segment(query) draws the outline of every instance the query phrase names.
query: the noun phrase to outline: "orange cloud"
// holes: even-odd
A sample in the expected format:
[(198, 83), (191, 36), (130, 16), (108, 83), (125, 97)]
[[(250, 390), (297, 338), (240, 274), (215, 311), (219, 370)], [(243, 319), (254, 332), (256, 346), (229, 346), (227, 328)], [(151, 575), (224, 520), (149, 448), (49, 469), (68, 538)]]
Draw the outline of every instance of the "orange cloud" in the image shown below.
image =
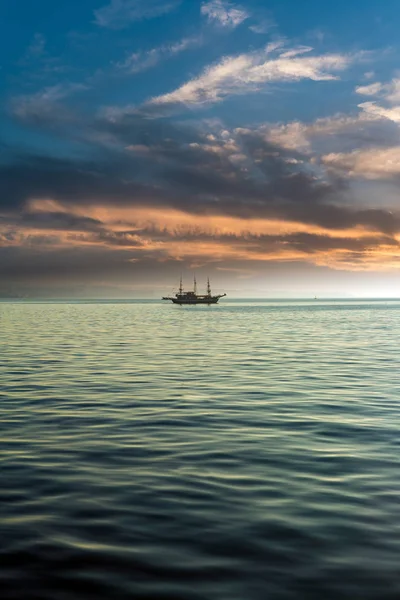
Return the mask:
[[(265, 261), (304, 261), (334, 269), (357, 270), (390, 270), (398, 267), (400, 258), (399, 239), (360, 227), (332, 231), (321, 227), (297, 222), (268, 219), (242, 219), (229, 216), (217, 216), (195, 215), (172, 209), (105, 206), (101, 205), (81, 206), (65, 206), (51, 199), (37, 199), (31, 201), (27, 207), (27, 215), (61, 214), (68, 217), (61, 221), (57, 229), (41, 228), (36, 219), (0, 227), (0, 246), (39, 246), (43, 249), (101, 247), (112, 251), (116, 249), (135, 252), (131, 260), (139, 261), (141, 256), (160, 261), (170, 259), (178, 261), (189, 260), (194, 264), (217, 263), (220, 268), (224, 268), (224, 261), (245, 261), (257, 263)], [(79, 219), (71, 228), (68, 221), (71, 216), (83, 219), (81, 227)], [(88, 231), (86, 219), (94, 223), (93, 229)]]

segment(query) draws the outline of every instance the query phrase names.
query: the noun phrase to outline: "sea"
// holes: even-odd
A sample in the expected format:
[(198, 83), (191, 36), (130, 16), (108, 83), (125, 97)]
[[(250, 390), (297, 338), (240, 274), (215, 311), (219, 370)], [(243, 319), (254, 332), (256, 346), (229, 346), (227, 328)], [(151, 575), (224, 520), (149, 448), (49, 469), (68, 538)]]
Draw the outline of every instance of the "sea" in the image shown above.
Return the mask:
[(398, 600), (400, 596), (400, 300), (231, 301), (224, 299), (217, 306), (180, 306), (154, 301), (9, 301), (0, 303), (0, 599), (33, 600), (128, 599), (193, 600)]

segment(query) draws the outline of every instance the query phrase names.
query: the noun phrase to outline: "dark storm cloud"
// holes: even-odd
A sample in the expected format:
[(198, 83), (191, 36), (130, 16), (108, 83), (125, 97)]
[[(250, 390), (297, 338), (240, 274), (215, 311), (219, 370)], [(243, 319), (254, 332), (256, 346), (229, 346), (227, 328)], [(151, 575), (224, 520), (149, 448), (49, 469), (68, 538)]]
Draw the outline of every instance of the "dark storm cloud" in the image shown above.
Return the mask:
[[(245, 219), (265, 217), (300, 222), (334, 230), (362, 226), (390, 235), (400, 230), (400, 216), (384, 209), (353, 209), (347, 197), (347, 180), (330, 174), (317, 172), (307, 156), (295, 150), (289, 150), (267, 141), (255, 132), (242, 132), (235, 136), (227, 132), (225, 136), (210, 135), (203, 129), (174, 123), (164, 119), (148, 119), (136, 114), (112, 117), (96, 117), (82, 128), (81, 140), (92, 153), (92, 160), (60, 159), (48, 156), (16, 155), (7, 163), (0, 164), (0, 208), (4, 214), (24, 210), (27, 201), (33, 199), (51, 199), (66, 204), (84, 207), (91, 204), (101, 204), (111, 206), (172, 207), (192, 214), (227, 215)], [(82, 227), (86, 230), (102, 226), (95, 222), (75, 223), (71, 222), (71, 229)], [(46, 218), (55, 222), (68, 218), (53, 215)], [(100, 144), (94, 141), (102, 138), (112, 141)]]
[[(176, 260), (165, 258), (161, 263), (155, 253), (148, 252), (145, 256), (131, 249), (88, 247), (84, 249), (76, 247), (47, 251), (42, 247), (31, 248), (21, 247), (8, 247), (4, 248), (0, 247), (0, 297), (30, 296), (35, 297), (58, 296), (70, 298), (74, 296), (93, 297), (97, 295), (109, 297), (124, 297), (124, 289), (128, 290), (128, 296), (131, 296), (133, 286), (138, 289), (147, 284), (147, 298), (161, 281), (160, 287), (171, 284), (171, 273), (175, 273), (173, 279), (179, 279), (179, 269), (188, 268), (190, 263), (181, 261), (177, 267)], [(161, 297), (161, 291), (155, 297)]]
[(127, 180), (121, 170), (121, 166), (116, 163), (112, 164), (106, 161), (88, 162), (75, 160), (56, 159), (49, 157), (40, 157), (27, 155), (11, 164), (0, 165), (0, 208), (11, 211), (19, 209), (30, 199), (44, 198), (58, 200), (62, 202), (84, 205), (104, 201), (122, 203), (149, 200), (160, 195), (154, 187), (132, 180), (140, 172), (133, 162), (130, 174), (131, 179)]
[(154, 226), (115, 232), (109, 231), (93, 233), (90, 239), (94, 241), (104, 241), (111, 245), (125, 247), (140, 247), (144, 243), (140, 241), (149, 239), (155, 242), (199, 242), (216, 241), (221, 244), (232, 245), (245, 248), (249, 253), (254, 252), (276, 251), (280, 247), (290, 248), (306, 254), (311, 254), (323, 251), (340, 250), (351, 252), (363, 252), (367, 250), (387, 246), (398, 247), (399, 243), (396, 239), (387, 235), (367, 236), (360, 237), (332, 236), (302, 232), (298, 232), (281, 235), (265, 234), (255, 234), (244, 231), (240, 234), (229, 234), (205, 231), (200, 228), (179, 228), (172, 230), (165, 228), (158, 228)]
[(390, 235), (400, 231), (400, 213), (394, 214), (390, 211), (382, 209), (353, 210), (342, 206), (336, 206), (332, 204), (325, 204), (315, 205), (311, 207), (306, 204), (290, 204), (275, 209), (274, 214), (276, 218), (290, 219), (308, 224), (311, 224), (334, 230), (347, 229), (358, 226), (362, 226)]
[(111, 279), (124, 279), (131, 283), (130, 277), (134, 274), (141, 277), (151, 270), (152, 265), (162, 270), (169, 261), (158, 262), (156, 253), (148, 252), (145, 257), (133, 249), (113, 249), (98, 247), (88, 247), (83, 250), (79, 247), (52, 249), (50, 253), (39, 246), (35, 247), (0, 247), (0, 288), (4, 281), (58, 281), (67, 283), (72, 280), (95, 281), (106, 276)]
[(365, 125), (356, 129), (346, 129), (335, 135), (329, 137), (329, 152), (349, 152), (355, 149), (375, 147), (388, 147), (399, 144), (400, 140), (399, 129), (396, 123), (389, 120), (378, 119), (376, 122), (372, 121)]
[(162, 124), (157, 121), (147, 121), (136, 117), (129, 118), (111, 126), (119, 132), (123, 131), (126, 140), (147, 144), (149, 161), (154, 161), (160, 168), (160, 177), (176, 194), (172, 201), (174, 207), (193, 213), (225, 214), (242, 218), (273, 217), (292, 220), (334, 229), (348, 228), (360, 225), (390, 234), (400, 230), (400, 216), (383, 209), (357, 210), (345, 205), (348, 180), (330, 174), (328, 179), (319, 179), (309, 167), (309, 157), (295, 150), (288, 150), (266, 141), (255, 133), (241, 134), (238, 141), (239, 151), (245, 152), (250, 161), (245, 170), (239, 165), (232, 162), (230, 152), (224, 152), (224, 143), (217, 141), (215, 150), (220, 149), (220, 153), (209, 150), (207, 137), (196, 130)]
[[(160, 296), (163, 285), (168, 289), (172, 282), (179, 279), (179, 274), (192, 269), (193, 256), (177, 262), (166, 254), (161, 261), (159, 251), (148, 250), (144, 253), (141, 247), (132, 247), (132, 235), (151, 236), (155, 239), (165, 241), (175, 240), (200, 241), (215, 240), (214, 236), (198, 230), (170, 234), (166, 229), (147, 228), (123, 232), (89, 232), (93, 241), (104, 241), (108, 247), (96, 246), (46, 249), (46, 244), (53, 242), (54, 236), (30, 236), (30, 247), (0, 247), (0, 296), (11, 297), (17, 295), (70, 297), (74, 295), (88, 297), (97, 295), (122, 297), (138, 283), (149, 290), (144, 294), (155, 293), (156, 297)], [(255, 269), (251, 258), (253, 253), (275, 251), (280, 247), (296, 250), (303, 253), (306, 262), (313, 253), (334, 250), (343, 251), (334, 258), (338, 264), (363, 264), (365, 251), (384, 245), (397, 245), (396, 240), (383, 236), (356, 239), (324, 236), (300, 232), (287, 235), (221, 235), (216, 238), (222, 244), (233, 245), (246, 253), (247, 259), (228, 259), (206, 267), (206, 272), (197, 265), (196, 270), (212, 276), (220, 263), (222, 269), (217, 277), (220, 287), (225, 285), (222, 274), (224, 269), (235, 271), (239, 268), (248, 273)], [(295, 263), (277, 263), (272, 260), (267, 266), (264, 262), (261, 271), (270, 273), (287, 268), (294, 269)], [(161, 288), (159, 294), (154, 292), (157, 287)]]
[(0, 216), (0, 223), (5, 222), (10, 225), (26, 228), (31, 228), (55, 230), (68, 231), (97, 231), (103, 228), (102, 222), (94, 218), (79, 216), (74, 214), (62, 212), (51, 212), (41, 211), (36, 213), (14, 213), (6, 218)]
[(300, 232), (283, 236), (277, 236), (277, 242), (289, 245), (291, 247), (307, 254), (310, 254), (322, 251), (341, 250), (352, 252), (358, 251), (363, 253), (367, 250), (384, 246), (389, 246), (398, 247), (399, 245), (396, 239), (386, 236), (376, 236), (378, 237), (367, 236), (358, 238), (346, 237), (339, 237), (327, 236)]

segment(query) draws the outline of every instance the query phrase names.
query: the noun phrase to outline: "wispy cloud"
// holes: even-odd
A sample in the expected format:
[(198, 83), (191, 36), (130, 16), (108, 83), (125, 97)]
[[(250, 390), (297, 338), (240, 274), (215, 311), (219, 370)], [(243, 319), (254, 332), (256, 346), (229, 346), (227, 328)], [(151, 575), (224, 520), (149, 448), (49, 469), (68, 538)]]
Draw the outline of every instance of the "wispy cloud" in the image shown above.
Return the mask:
[(378, 82), (377, 83), (373, 83), (365, 86), (359, 86), (355, 88), (356, 93), (361, 94), (359, 95), (373, 96), (378, 94), (382, 89), (382, 84)]
[(188, 49), (202, 45), (203, 39), (200, 35), (196, 37), (185, 38), (173, 44), (165, 45), (146, 51), (142, 51), (130, 54), (124, 61), (117, 63), (117, 67), (129, 73), (134, 74), (148, 70), (158, 65), (159, 63), (164, 61), (183, 52)]
[(394, 78), (389, 82), (384, 84), (380, 82), (376, 82), (366, 86), (360, 86), (355, 89), (356, 93), (367, 96), (376, 97), (385, 105), (380, 104), (376, 101), (370, 101), (359, 104), (358, 106), (363, 112), (376, 118), (387, 119), (395, 123), (400, 123), (400, 78)]
[(242, 94), (260, 89), (265, 84), (279, 81), (288, 82), (306, 79), (317, 81), (324, 81), (338, 79), (337, 73), (344, 70), (354, 62), (355, 57), (351, 55), (339, 54), (328, 54), (316, 56), (310, 55), (312, 48), (302, 47), (282, 51), (281, 43), (267, 46), (263, 50), (231, 57), (225, 57), (218, 63), (209, 67), (198, 77), (191, 80), (172, 92), (153, 98), (149, 104), (155, 106), (161, 106), (178, 104), (199, 105), (221, 101), (226, 97), (235, 94)]
[(368, 85), (356, 87), (355, 91), (359, 94), (369, 96), (377, 96), (383, 99), (392, 104), (399, 103), (400, 101), (400, 78), (393, 78), (390, 82), (386, 83), (376, 82)]
[(364, 112), (370, 115), (374, 116), (378, 118), (387, 119), (395, 123), (400, 123), (400, 107), (398, 106), (388, 108), (381, 106), (375, 102), (366, 102), (357, 106)]
[(253, 32), (257, 34), (265, 34), (269, 32), (276, 27), (276, 24), (273, 19), (265, 19), (260, 22), (256, 24), (250, 26), (249, 29)]
[(133, 22), (157, 17), (165, 14), (177, 8), (182, 0), (112, 0), (109, 4), (102, 7), (94, 11), (95, 19), (95, 23), (101, 27), (113, 29), (122, 29), (127, 27)]
[(46, 42), (45, 37), (40, 33), (35, 33), (33, 40), (29, 46), (26, 54), (31, 58), (42, 56), (45, 52), (45, 48)]
[(35, 33), (31, 42), (18, 62), (19, 66), (32, 66), (32, 63), (36, 63), (46, 57), (46, 39), (43, 34), (39, 33)]
[(46, 80), (46, 76), (73, 70), (72, 66), (64, 63), (62, 54), (58, 56), (49, 54), (46, 37), (41, 33), (35, 33), (32, 40), (17, 64), (21, 67), (25, 69), (24, 78), (32, 81), (40, 79)]
[(25, 95), (14, 98), (11, 104), (12, 113), (21, 120), (32, 121), (41, 121), (49, 118), (52, 122), (56, 116), (56, 120), (64, 120), (68, 112), (65, 107), (58, 105), (60, 101), (75, 93), (84, 91), (88, 89), (88, 85), (77, 83), (65, 83), (47, 87), (40, 91), (30, 95)]
[(245, 9), (230, 2), (223, 0), (212, 0), (208, 2), (204, 2), (201, 7), (201, 14), (207, 17), (208, 21), (219, 25), (220, 26), (233, 29), (239, 25), (250, 16)]

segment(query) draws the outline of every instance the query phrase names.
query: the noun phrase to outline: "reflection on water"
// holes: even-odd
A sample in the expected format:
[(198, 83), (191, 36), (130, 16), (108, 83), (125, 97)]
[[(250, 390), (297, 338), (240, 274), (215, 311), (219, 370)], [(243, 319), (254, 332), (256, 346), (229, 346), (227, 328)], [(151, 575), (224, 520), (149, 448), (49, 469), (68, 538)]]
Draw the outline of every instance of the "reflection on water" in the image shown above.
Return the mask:
[(156, 303), (0, 303), (0, 443), (1, 495), (0, 596), (19, 599), (142, 598), (227, 600), (244, 599), (394, 599), (400, 597), (400, 432), (400, 303), (298, 303), (228, 302), (212, 307), (178, 307)]

